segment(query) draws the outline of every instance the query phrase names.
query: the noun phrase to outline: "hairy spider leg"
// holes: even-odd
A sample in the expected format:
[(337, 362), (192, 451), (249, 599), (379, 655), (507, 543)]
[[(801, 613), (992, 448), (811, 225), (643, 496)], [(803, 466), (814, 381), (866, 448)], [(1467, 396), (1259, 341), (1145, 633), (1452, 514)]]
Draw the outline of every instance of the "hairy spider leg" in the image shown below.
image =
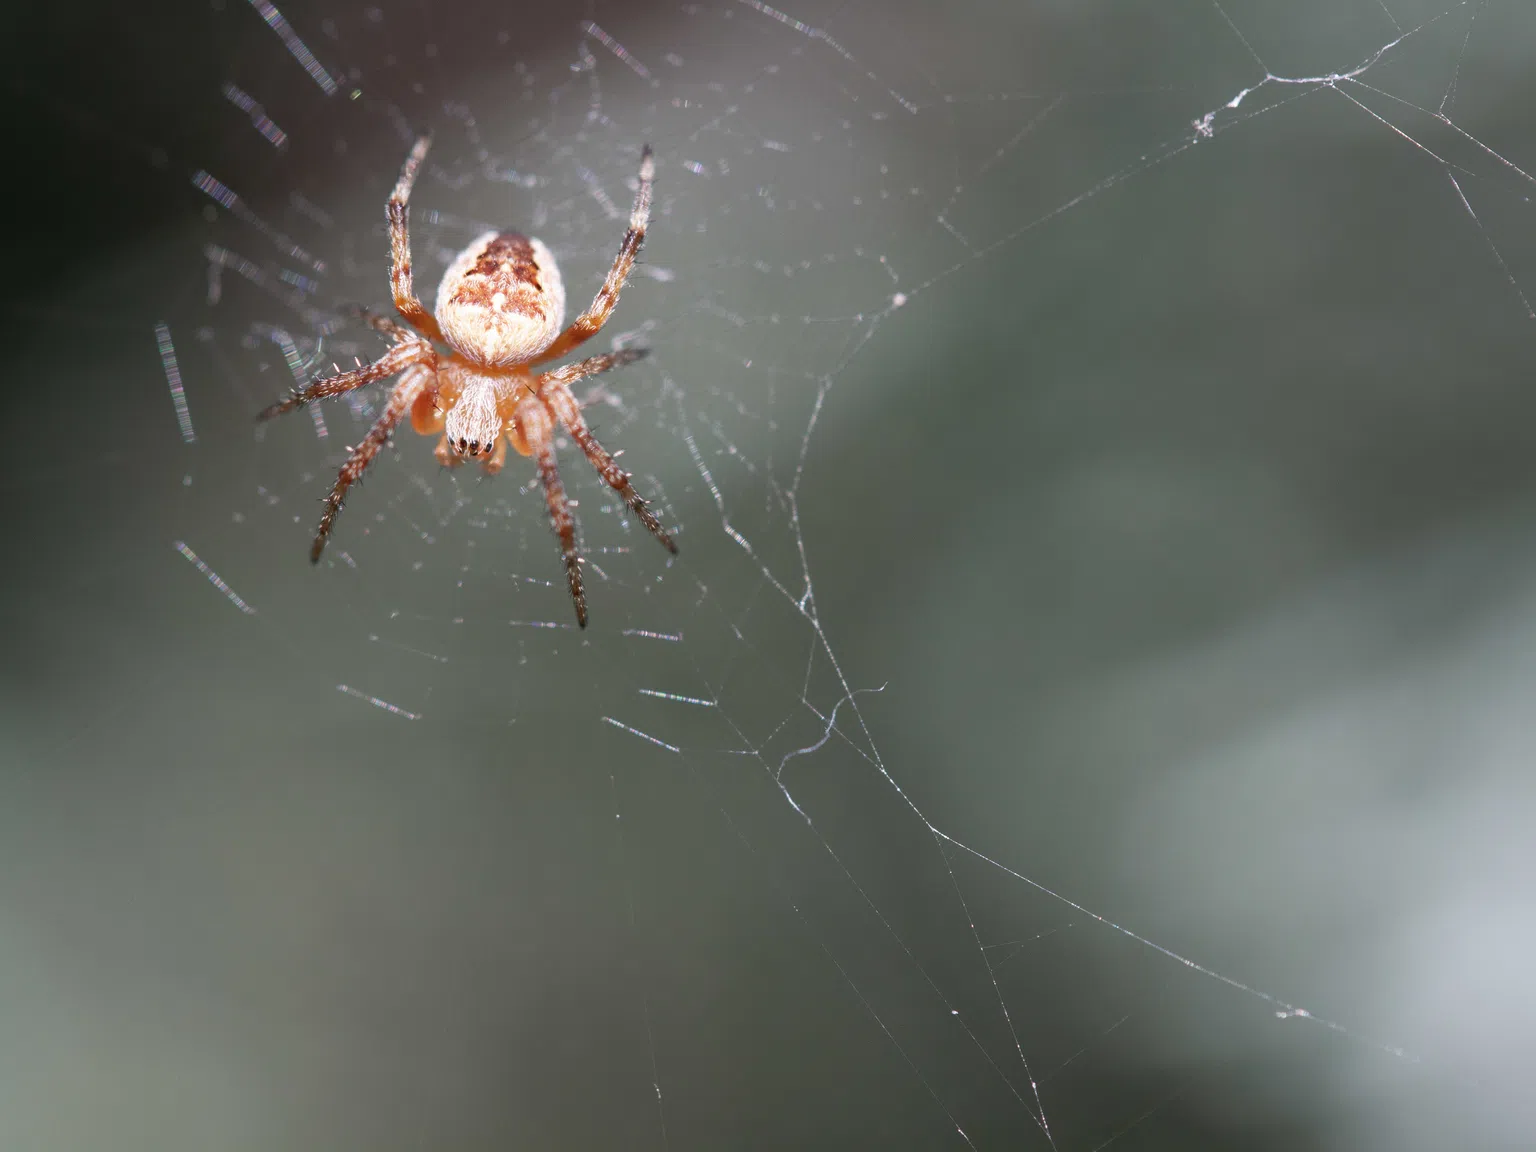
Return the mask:
[(645, 354), (643, 350), (625, 350), (591, 358), (542, 374), (535, 382), (536, 394), (566, 429), (600, 475), (623, 499), (639, 520), (670, 553), (677, 554), (677, 547), (650, 509), (648, 503), (630, 484), (631, 477), (601, 445), (586, 424), (569, 386), (574, 381), (638, 359)]
[(541, 400), (529, 397), (519, 402), (515, 419), (519, 437), (530, 449), (535, 459), (545, 494), (552, 526), (559, 540), (567, 574), (569, 590), (574, 606), (579, 627), (586, 628), (587, 612), (578, 551), (575, 536), (575, 522), (557, 466), (551, 417)]
[(354, 370), (315, 381), (303, 389), (295, 389), (288, 397), (262, 411), (257, 420), (268, 420), (318, 400), (343, 394), (401, 372), (414, 365), (429, 364), (435, 367), (436, 353), (429, 343), (413, 338), (409, 341), (394, 345), (377, 360)]
[(360, 305), (352, 308), (353, 314), (376, 330), (391, 337), (397, 343), (401, 343), (419, 338), (415, 333), (391, 319)]
[(389, 225), (392, 254), (391, 285), (395, 307), (403, 319), (429, 339), (443, 341), (443, 336), (436, 320), (426, 309), (414, 293), (411, 248), (409, 234), (409, 198), (419, 169), (425, 158), (431, 141), (429, 136), (421, 136), (416, 142), (402, 167), (398, 181), (387, 204), (386, 213)]
[(393, 390), (383, 411), (365, 437), (352, 451), (340, 470), (331, 492), (325, 499), (324, 508), (310, 552), (311, 562), (318, 563), (348, 490), (358, 480), (420, 395), (429, 388), (435, 373), (429, 366), (418, 364), (406, 370)]
[(600, 331), (614, 309), (646, 235), (651, 205), (655, 165), (651, 148), (647, 143), (642, 150), (637, 191), (628, 228), (621, 242), (619, 251), (601, 287), (589, 307), (537, 357), (530, 363), (542, 364), (563, 356)]

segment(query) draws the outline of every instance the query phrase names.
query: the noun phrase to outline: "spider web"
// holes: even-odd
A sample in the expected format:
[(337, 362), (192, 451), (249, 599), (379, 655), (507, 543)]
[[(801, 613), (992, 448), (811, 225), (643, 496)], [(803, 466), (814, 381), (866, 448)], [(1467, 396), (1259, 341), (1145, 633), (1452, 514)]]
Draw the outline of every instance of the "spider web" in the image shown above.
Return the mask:
[[(1478, 787), (1442, 794), (1434, 780), (1503, 730), (1530, 675), (1507, 638), (1530, 621), (1524, 584), (1485, 573), (1530, 570), (1508, 494), (1533, 490), (1516, 424), (1536, 279), (1527, 89), (1536, 18), (1517, 2), (805, 5), (792, 10), (744, 0), (647, 12), (602, 4), (517, 25), (508, 10), (216, 5), (228, 76), (191, 116), (218, 119), (207, 155), (179, 156), (199, 219), (173, 246), (175, 295), (133, 353), (159, 373), (156, 499), (175, 521), (162, 566), (185, 634), (204, 636), (205, 695), (170, 694), (177, 725), (164, 793), (211, 832), (168, 850), (234, 893), (236, 958), (210, 939), (198, 971), (274, 1020), (243, 1038), (217, 1007), (192, 1012), (178, 1061), (216, 1059), (227, 1078), (203, 1123), (297, 1145), (1107, 1147), (1520, 1144), (1532, 1003), (1515, 992), (1530, 870), (1416, 821), (1454, 796), (1452, 826), (1473, 839), (1530, 800), (1499, 754), (1471, 757)], [(418, 290), (427, 300), (448, 258), (485, 228), (520, 226), (552, 245), (577, 308), (599, 284), (622, 234), (642, 141), (657, 149), (656, 205), (642, 261), (594, 349), (643, 343), (650, 357), (579, 388), (589, 420), (679, 541), (670, 559), (563, 440), (562, 473), (579, 509), (592, 626), (577, 631), (535, 473), (518, 458), (497, 478), (437, 466), (428, 440), (402, 431), (353, 492), (318, 571), (305, 561), (321, 495), (383, 402), (376, 388), (253, 429), (254, 412), (317, 372), (383, 351), (344, 306), (388, 302), (383, 202), (412, 139), (435, 134), (411, 207)]]

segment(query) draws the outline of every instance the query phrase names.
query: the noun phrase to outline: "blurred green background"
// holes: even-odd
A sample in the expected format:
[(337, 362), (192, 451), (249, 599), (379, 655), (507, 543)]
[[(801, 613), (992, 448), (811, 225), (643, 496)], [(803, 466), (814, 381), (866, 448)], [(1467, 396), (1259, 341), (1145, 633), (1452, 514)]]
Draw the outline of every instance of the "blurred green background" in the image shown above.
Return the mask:
[[(18, 419), (3, 476), (7, 547), (0, 775), (0, 1142), (6, 1149), (537, 1148), (1528, 1148), (1536, 1008), (1526, 976), (1536, 905), (1529, 701), (1536, 689), (1531, 204), (1536, 9), (1512, 0), (955, 4), (283, 5), (224, 2), (161, 12), (90, 5), (29, 13), (9, 81), (14, 132), (6, 315)], [(658, 500), (682, 550), (674, 563), (621, 516), (577, 455), (562, 457), (583, 521), (592, 627), (576, 632), (532, 469), (518, 459), (495, 481), (438, 469), (429, 442), (404, 431), (354, 495), (318, 570), (304, 555), (326, 486), (378, 404), (373, 393), (257, 430), (252, 417), (304, 374), (381, 348), (356, 324), (319, 334), (347, 302), (388, 303), (383, 203), (415, 131), (435, 138), (412, 208), (420, 292), (481, 226), (526, 227), (555, 248), (575, 311), (597, 286), (620, 237), (642, 141), (657, 148), (657, 207), (643, 262), (599, 344), (642, 341), (653, 354), (588, 394), (588, 418)], [(196, 440), (180, 432), (155, 326), (169, 332)]]

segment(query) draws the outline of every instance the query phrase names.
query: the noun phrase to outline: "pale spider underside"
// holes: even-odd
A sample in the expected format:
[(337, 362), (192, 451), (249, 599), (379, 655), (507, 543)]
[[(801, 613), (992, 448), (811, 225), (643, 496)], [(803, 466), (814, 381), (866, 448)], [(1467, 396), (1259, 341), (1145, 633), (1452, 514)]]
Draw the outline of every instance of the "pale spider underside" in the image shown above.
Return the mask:
[[(424, 136), (416, 141), (386, 207), (392, 250), (391, 286), (395, 308), (408, 327), (362, 309), (358, 314), (394, 342), (378, 361), (316, 381), (260, 413), (261, 420), (394, 376), (399, 376), (376, 423), (346, 459), (327, 498), (309, 557), (318, 562), (349, 488), (357, 481), (407, 413), (416, 433), (441, 436), (434, 452), (442, 465), (457, 466), (468, 457), (482, 457), (487, 475), (502, 470), (508, 442), (519, 454), (535, 458), (555, 534), (559, 539), (578, 625), (586, 627), (587, 615), (575, 521), (555, 462), (554, 435), (560, 426), (649, 531), (674, 555), (677, 547), (620, 467), (587, 427), (570, 385), (640, 358), (645, 350), (629, 349), (597, 355), (537, 374), (529, 369), (565, 355), (600, 331), (613, 311), (646, 234), (655, 166), (650, 146), (642, 148), (637, 191), (629, 223), (613, 265), (588, 309), (562, 330), (565, 305), (563, 280), (552, 254), (542, 242), (511, 231), (477, 236), (451, 263), (439, 285), (435, 316), (414, 295), (408, 223), (408, 197), (431, 140)], [(447, 344), (452, 352), (440, 354), (434, 342)]]

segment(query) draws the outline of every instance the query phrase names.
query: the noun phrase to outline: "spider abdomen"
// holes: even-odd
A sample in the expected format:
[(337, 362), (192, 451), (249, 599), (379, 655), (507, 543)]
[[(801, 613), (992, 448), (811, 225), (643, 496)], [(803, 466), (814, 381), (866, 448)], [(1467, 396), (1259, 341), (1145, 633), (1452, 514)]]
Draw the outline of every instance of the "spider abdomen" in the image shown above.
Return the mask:
[(562, 277), (549, 248), (540, 241), (515, 232), (486, 232), (461, 251), (445, 272), (437, 293), (436, 318), (446, 341), (465, 358), (487, 367), (506, 367), (530, 361), (552, 343), (564, 324), (565, 295)]

